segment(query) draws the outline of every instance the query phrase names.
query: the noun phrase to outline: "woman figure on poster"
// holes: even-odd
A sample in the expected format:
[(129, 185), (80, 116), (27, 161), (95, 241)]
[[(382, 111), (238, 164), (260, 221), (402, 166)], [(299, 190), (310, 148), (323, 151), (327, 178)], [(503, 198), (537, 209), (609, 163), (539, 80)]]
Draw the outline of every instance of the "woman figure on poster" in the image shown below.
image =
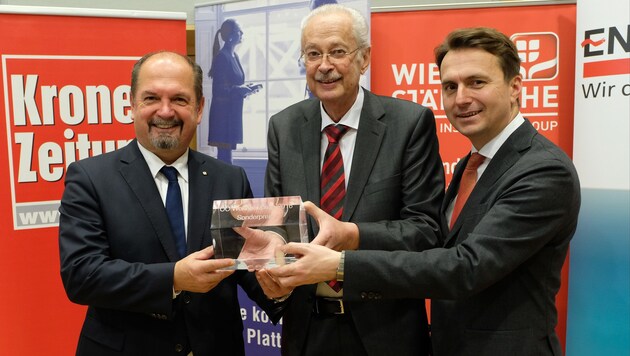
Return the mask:
[[(311, 11), (321, 6), (328, 4), (337, 4), (337, 0), (310, 0), (309, 5), (309, 7), (310, 11)], [(299, 69), (301, 75), (305, 75), (306, 73), (306, 69), (302, 61), (298, 59), (298, 63)], [(306, 99), (314, 97), (308, 86), (307, 84), (305, 87), (305, 93), (304, 98)]]
[[(212, 63), (208, 76), (212, 78), (212, 96), (209, 114), (209, 128), (208, 145), (217, 147), (218, 153), (217, 158), (228, 163), (232, 163), (232, 152), (238, 144), (243, 142), (243, 102), (246, 97), (257, 92), (262, 88), (262, 84), (245, 84), (244, 72), (235, 49), (236, 45), (241, 44), (243, 32), (234, 19), (228, 19), (223, 22), (214, 39)], [(219, 35), (224, 44), (220, 49)]]

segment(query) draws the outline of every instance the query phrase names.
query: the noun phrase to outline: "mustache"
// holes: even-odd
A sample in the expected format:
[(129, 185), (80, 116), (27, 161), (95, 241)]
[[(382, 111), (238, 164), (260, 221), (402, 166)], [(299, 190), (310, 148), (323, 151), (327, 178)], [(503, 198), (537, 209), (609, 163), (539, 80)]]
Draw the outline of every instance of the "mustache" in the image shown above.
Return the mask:
[(167, 119), (158, 118), (154, 118), (150, 120), (149, 124), (155, 126), (170, 126), (172, 127), (177, 126), (181, 126), (183, 125), (183, 121), (179, 118)]
[(315, 75), (315, 80), (317, 81), (321, 81), (328, 82), (335, 81), (341, 78), (342, 76), (338, 73), (334, 72), (330, 72), (326, 73), (317, 72)]

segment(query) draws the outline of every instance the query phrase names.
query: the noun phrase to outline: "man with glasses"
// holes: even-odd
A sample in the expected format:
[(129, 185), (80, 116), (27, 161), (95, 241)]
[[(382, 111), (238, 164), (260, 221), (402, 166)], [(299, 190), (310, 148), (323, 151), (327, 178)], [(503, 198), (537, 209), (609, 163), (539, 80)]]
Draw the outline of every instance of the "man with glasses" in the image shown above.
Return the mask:
[[(268, 161), (264, 192), (268, 196), (299, 196), (320, 206), (332, 216), (350, 223), (348, 230), (335, 232), (342, 235), (343, 244), (332, 245), (320, 238), (312, 242), (335, 249), (425, 250), (437, 246), (440, 234), (439, 211), (444, 189), (443, 166), (439, 155), (434, 116), (430, 110), (414, 103), (373, 94), (359, 85), (360, 76), (368, 70), (371, 54), (368, 26), (362, 15), (355, 10), (339, 5), (325, 5), (312, 11), (302, 22), (302, 60), (306, 69), (307, 85), (315, 97), (291, 106), (270, 118), (268, 135)], [(264, 270), (256, 274), (267, 296), (286, 301), (282, 338), (282, 355), (427, 355), (429, 346), (427, 319), (423, 299), (346, 303), (342, 301), (343, 291), (340, 284), (333, 281), (300, 287), (294, 290), (284, 289), (274, 282)], [(311, 239), (318, 234), (318, 222), (309, 220), (309, 235)]]

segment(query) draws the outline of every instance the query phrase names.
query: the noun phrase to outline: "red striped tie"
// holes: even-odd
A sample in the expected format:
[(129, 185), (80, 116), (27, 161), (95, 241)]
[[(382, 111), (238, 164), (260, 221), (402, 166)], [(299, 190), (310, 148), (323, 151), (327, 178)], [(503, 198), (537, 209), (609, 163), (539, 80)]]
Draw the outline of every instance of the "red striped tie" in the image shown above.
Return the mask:
[(337, 219), (340, 220), (343, 212), (343, 204), (345, 196), (345, 178), (343, 160), (338, 142), (347, 131), (348, 127), (341, 125), (330, 125), (325, 128), (324, 131), (328, 139), (328, 146), (325, 153), (320, 182), (321, 193), (320, 206), (326, 212)]
[[(340, 221), (343, 213), (343, 206), (345, 195), (345, 179), (343, 159), (338, 143), (349, 128), (343, 125), (329, 125), (323, 130), (328, 139), (328, 145), (325, 154), (322, 168), (320, 185), (321, 191), (320, 208)], [(327, 282), (330, 287), (338, 293), (342, 288), (342, 283), (335, 280)]]

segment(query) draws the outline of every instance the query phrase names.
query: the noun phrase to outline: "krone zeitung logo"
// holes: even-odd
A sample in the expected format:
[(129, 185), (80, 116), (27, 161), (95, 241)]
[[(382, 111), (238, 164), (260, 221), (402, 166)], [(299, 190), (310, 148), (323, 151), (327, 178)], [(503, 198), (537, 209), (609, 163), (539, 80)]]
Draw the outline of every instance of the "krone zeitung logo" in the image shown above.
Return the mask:
[(14, 230), (57, 226), (59, 217), (58, 208), (63, 189), (63, 179), (68, 165), (77, 160), (115, 150), (127, 144), (133, 136), (133, 128), (130, 110), (130, 71), (137, 57), (14, 55), (1, 55), (2, 69), (3, 100), (7, 129), (7, 157), (4, 161), (9, 163), (11, 200)]

